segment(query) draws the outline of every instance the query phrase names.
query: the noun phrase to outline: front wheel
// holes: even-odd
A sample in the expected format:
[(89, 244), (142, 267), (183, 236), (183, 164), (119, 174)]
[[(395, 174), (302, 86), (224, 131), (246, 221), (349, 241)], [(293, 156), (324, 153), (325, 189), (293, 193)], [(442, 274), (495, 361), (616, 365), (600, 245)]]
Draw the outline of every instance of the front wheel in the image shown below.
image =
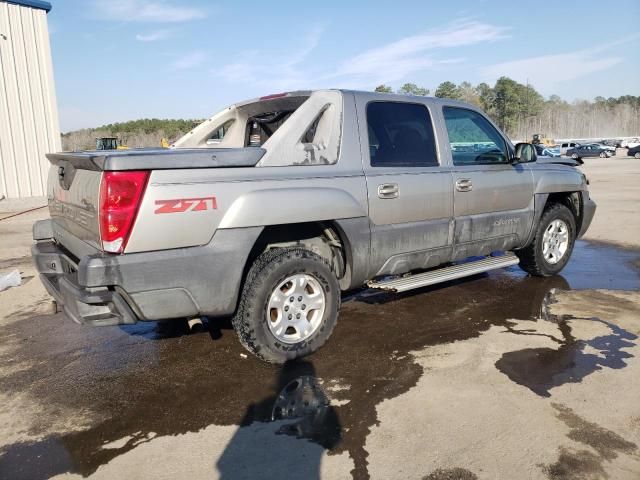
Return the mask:
[(520, 267), (531, 275), (544, 277), (554, 275), (560, 272), (568, 262), (574, 246), (576, 235), (576, 224), (574, 215), (569, 208), (561, 204), (553, 204), (545, 210), (536, 228), (535, 236), (528, 246), (515, 252), (520, 259)]
[(634, 158), (639, 159), (640, 159), (640, 152), (636, 152), (634, 155)]
[(336, 325), (340, 303), (340, 291), (337, 279), (328, 262), (318, 255), (308, 250), (300, 248), (276, 248), (263, 253), (254, 262), (247, 276), (238, 309), (232, 320), (233, 325), (243, 346), (258, 357), (272, 363), (281, 363), (313, 353), (326, 342)]
[(604, 152), (601, 152), (599, 155), (600, 158), (606, 158), (607, 156), (608, 155)]
[(577, 154), (578, 153), (573, 153), (571, 156), (572, 159), (577, 160), (579, 158)]

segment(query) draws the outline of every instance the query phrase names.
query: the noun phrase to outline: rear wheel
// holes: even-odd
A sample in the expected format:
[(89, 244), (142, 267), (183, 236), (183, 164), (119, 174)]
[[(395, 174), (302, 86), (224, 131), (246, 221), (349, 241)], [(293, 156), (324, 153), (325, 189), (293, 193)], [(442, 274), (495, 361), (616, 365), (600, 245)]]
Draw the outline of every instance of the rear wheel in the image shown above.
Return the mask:
[(537, 226), (534, 238), (528, 246), (515, 252), (520, 259), (520, 267), (531, 275), (540, 276), (549, 276), (559, 273), (569, 260), (574, 246), (576, 234), (576, 224), (574, 214), (563, 204), (552, 204), (544, 212)]
[(280, 363), (313, 353), (326, 342), (336, 325), (340, 303), (340, 291), (337, 279), (326, 260), (311, 251), (300, 248), (280, 248), (267, 251), (258, 257), (248, 273), (237, 312), (232, 322), (243, 346), (261, 359), (274, 363)]

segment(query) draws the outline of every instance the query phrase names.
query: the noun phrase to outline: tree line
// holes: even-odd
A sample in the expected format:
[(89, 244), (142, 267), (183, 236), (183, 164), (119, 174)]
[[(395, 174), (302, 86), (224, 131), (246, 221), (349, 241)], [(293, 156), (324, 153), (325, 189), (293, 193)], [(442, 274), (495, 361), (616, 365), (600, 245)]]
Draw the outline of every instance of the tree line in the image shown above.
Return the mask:
[[(553, 138), (613, 138), (640, 135), (640, 96), (629, 95), (605, 98), (600, 96), (591, 101), (579, 100), (569, 103), (555, 94), (545, 99), (532, 85), (525, 85), (503, 75), (492, 87), (485, 82), (474, 86), (466, 80), (458, 85), (448, 80), (438, 85), (434, 92), (434, 96), (459, 100), (476, 105), (483, 109), (501, 129), (514, 139), (529, 140), (534, 133), (541, 133)], [(430, 89), (406, 82), (396, 93), (412, 95), (430, 95)], [(393, 93), (392, 87), (383, 84), (375, 88), (377, 92)]]
[(161, 138), (166, 138), (170, 141), (176, 140), (203, 121), (199, 119), (169, 119), (146, 118), (124, 122), (107, 124), (99, 127), (78, 130), (62, 134), (62, 150), (87, 150), (96, 148), (96, 138), (105, 137), (117, 137), (121, 145), (126, 145), (130, 147), (153, 147), (160, 146)]
[[(486, 83), (475, 85), (465, 81), (459, 84), (448, 81), (440, 83), (433, 93), (435, 97), (456, 99), (479, 106), (513, 139), (529, 141), (534, 133), (540, 133), (552, 138), (608, 138), (640, 136), (640, 96), (627, 95), (614, 98), (597, 97), (591, 101), (579, 100), (570, 103), (555, 95), (545, 98), (531, 85), (525, 85), (507, 77), (500, 77), (492, 87)], [(132, 147), (142, 147), (159, 146), (162, 137), (174, 141), (203, 121), (198, 119), (167, 119), (145, 118), (132, 121), (108, 124), (95, 128), (76, 130), (62, 135), (63, 150), (83, 150), (95, 148), (95, 139), (99, 137), (119, 137), (120, 143)], [(395, 93), (425, 96), (431, 93), (429, 89), (412, 83), (405, 83)], [(382, 84), (374, 91), (393, 93), (392, 87)]]

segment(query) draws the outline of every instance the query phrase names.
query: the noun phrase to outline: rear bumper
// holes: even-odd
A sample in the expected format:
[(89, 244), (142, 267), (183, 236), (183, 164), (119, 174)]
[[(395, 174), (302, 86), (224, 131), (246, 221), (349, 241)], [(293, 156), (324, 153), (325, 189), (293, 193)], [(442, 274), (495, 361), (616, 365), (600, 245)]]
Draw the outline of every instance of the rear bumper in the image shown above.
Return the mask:
[(199, 316), (223, 316), (235, 312), (244, 266), (255, 241), (262, 230), (258, 228), (219, 230), (208, 245), (153, 252), (116, 255), (97, 253), (76, 260), (51, 238), (46, 238), (51, 226), (38, 222), (34, 227), (34, 239), (38, 241), (32, 248), (33, 258), (45, 288), (63, 307), (65, 313), (76, 322), (95, 325), (133, 324), (138, 320), (158, 320)]
[(137, 322), (137, 317), (120, 293), (107, 287), (86, 288), (78, 284), (77, 264), (52, 241), (42, 241), (32, 246), (32, 255), (38, 271), (41, 281), (48, 292), (63, 308), (64, 313), (77, 323), (101, 326), (123, 324), (131, 324)]

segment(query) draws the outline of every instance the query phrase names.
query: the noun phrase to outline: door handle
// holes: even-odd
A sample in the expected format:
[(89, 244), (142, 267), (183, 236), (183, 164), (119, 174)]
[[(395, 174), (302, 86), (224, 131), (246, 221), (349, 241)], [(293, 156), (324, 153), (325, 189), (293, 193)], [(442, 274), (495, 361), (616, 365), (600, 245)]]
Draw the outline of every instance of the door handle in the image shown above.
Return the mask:
[(378, 185), (377, 190), (378, 197), (382, 199), (393, 199), (399, 197), (399, 188), (397, 184), (393, 183)]
[(472, 183), (470, 179), (458, 179), (455, 184), (456, 188), (457, 191), (462, 192), (467, 192), (472, 190)]

